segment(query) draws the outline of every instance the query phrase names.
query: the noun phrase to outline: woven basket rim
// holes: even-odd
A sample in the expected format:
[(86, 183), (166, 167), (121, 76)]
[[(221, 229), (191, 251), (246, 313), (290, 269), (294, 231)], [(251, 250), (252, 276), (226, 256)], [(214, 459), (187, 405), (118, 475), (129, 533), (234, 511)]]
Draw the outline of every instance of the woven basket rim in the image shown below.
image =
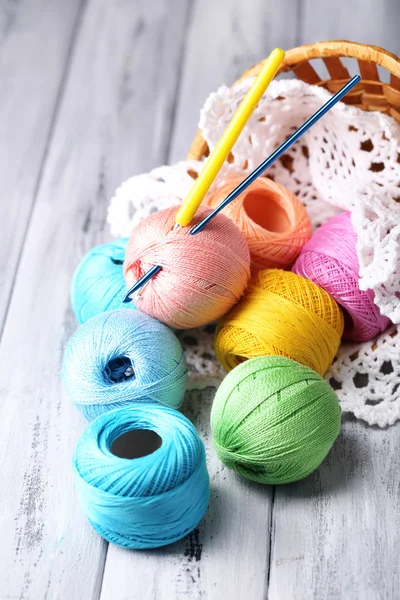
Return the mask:
[[(308, 44), (293, 48), (287, 51), (283, 64), (279, 72), (290, 70), (293, 66), (310, 59), (334, 57), (342, 57), (353, 58), (376, 64), (385, 68), (394, 76), (400, 78), (400, 57), (378, 46), (362, 44), (345, 40), (332, 40), (334, 41), (319, 42), (312, 44)], [(266, 59), (264, 59), (249, 69), (236, 81), (234, 85), (244, 78), (249, 76), (254, 69), (259, 70)]]
[[(353, 58), (363, 63), (371, 63), (387, 69), (391, 75), (391, 84), (376, 81), (383, 87), (389, 88), (400, 97), (400, 57), (378, 46), (362, 44), (345, 40), (333, 40), (303, 45), (291, 49), (286, 52), (285, 59), (278, 73), (294, 70), (299, 66), (311, 59), (349, 58)], [(208, 154), (208, 147), (203, 137), (201, 130), (198, 130), (192, 143), (187, 156), (187, 160), (200, 160)], [(256, 76), (260, 70), (266, 59), (264, 59), (243, 73), (234, 83), (232, 87), (240, 83), (243, 79)], [(330, 82), (337, 81), (343, 84), (347, 81), (341, 77), (329, 80)], [(328, 82), (320, 81), (320, 85)], [(370, 84), (376, 82), (364, 81)]]

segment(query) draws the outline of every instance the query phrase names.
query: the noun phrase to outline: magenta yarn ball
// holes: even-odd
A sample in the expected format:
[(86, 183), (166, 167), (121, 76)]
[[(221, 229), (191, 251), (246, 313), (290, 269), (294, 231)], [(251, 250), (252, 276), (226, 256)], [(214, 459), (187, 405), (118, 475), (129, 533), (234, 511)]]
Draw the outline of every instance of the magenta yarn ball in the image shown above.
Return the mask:
[(345, 212), (331, 218), (317, 230), (301, 251), (293, 267), (292, 271), (312, 281), (329, 293), (345, 311), (345, 327), (343, 335), (346, 339), (356, 341), (367, 341), (372, 339), (387, 328), (390, 323), (389, 319), (381, 314), (379, 309), (374, 302), (374, 294), (372, 290), (362, 291), (359, 287), (359, 263), (356, 250), (357, 237), (351, 223), (351, 217), (349, 212)]
[(230, 310), (238, 301), (246, 289), (250, 276), (250, 257), (247, 242), (237, 226), (227, 217), (218, 213), (199, 234), (191, 235), (189, 231), (212, 211), (201, 206), (189, 226), (175, 229), (175, 216), (179, 206), (157, 211), (145, 219), (133, 230), (127, 247), (124, 265), (124, 274), (128, 289), (155, 264), (163, 267), (139, 293), (141, 297), (137, 304), (140, 309), (164, 323), (176, 329), (187, 329), (201, 326), (216, 320)]

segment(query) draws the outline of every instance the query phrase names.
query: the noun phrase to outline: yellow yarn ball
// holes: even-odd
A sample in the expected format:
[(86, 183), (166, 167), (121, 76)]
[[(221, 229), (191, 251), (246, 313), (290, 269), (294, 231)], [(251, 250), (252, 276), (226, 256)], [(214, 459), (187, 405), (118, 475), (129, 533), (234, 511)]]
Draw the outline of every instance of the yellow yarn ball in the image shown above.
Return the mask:
[(285, 356), (309, 367), (321, 375), (325, 373), (331, 364), (339, 346), (344, 324), (343, 315), (337, 303), (322, 289), (312, 282), (294, 273), (276, 269), (268, 269), (256, 273), (251, 279), (245, 294), (238, 304), (221, 319), (217, 328), (214, 344), (217, 358), (228, 371), (247, 359), (261, 356), (274, 355)]

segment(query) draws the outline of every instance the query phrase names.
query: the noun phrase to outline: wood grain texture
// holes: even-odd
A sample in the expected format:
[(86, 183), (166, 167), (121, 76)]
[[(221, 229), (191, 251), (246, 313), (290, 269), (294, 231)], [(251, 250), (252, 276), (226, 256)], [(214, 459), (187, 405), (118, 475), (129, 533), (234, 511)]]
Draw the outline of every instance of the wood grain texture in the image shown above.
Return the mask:
[[(170, 0), (154, 0), (146, 4), (123, 1), (95, 0), (86, 7), (48, 152), (34, 209), (31, 217), (0, 347), (0, 395), (4, 404), (0, 428), (2, 447), (0, 460), (2, 479), (0, 491), (0, 566), (1, 571), (0, 598), (20, 598), (33, 600), (98, 598), (100, 589), (107, 546), (91, 529), (79, 507), (72, 480), (71, 457), (74, 445), (85, 423), (64, 393), (60, 379), (60, 368), (64, 345), (77, 326), (69, 301), (70, 280), (77, 262), (89, 247), (109, 237), (105, 223), (107, 202), (121, 179), (136, 171), (143, 171), (166, 161), (165, 149), (169, 138), (170, 116), (173, 107), (183, 28), (182, 21), (170, 12)], [(176, 1), (175, 10), (184, 13), (186, 2)], [(30, 147), (28, 161), (35, 153)]]
[(211, 498), (208, 512), (197, 528), (183, 540), (169, 547), (151, 552), (132, 552), (109, 546), (101, 596), (101, 600), (121, 600), (140, 599), (163, 600), (191, 598), (212, 600), (222, 598), (226, 600), (263, 598), (268, 577), (268, 566), (272, 489), (247, 482), (222, 466), (212, 446), (210, 435), (209, 415), (215, 390), (210, 388), (202, 392), (194, 390), (186, 395), (183, 412), (195, 425), (206, 446), (208, 470), (210, 474)]
[(353, 0), (349, 3), (345, 0), (339, 0), (334, 4), (329, 0), (304, 0), (300, 5), (298, 17), (299, 44), (328, 40), (343, 39), (373, 45), (377, 45), (397, 54), (399, 50), (398, 26), (399, 22), (399, 4), (397, 0), (380, 0), (379, 4), (371, 0)]
[[(341, 434), (328, 458), (312, 476), (296, 484), (276, 488), (273, 508), (270, 577), (267, 594), (270, 600), (338, 600), (394, 600), (398, 598), (400, 571), (397, 558), (397, 549), (400, 543), (399, 524), (400, 517), (399, 506), (400, 473), (399, 468), (399, 424), (385, 430), (368, 427), (361, 423), (345, 416)], [(400, 44), (397, 32), (400, 10), (397, 0), (385, 0), (378, 5), (370, 0), (359, 0), (349, 3), (339, 2), (334, 5), (328, 0), (315, 1), (307, 0), (302, 3), (299, 15), (299, 43), (309, 43), (326, 39), (348, 39), (381, 46), (395, 53), (400, 53)], [(345, 61), (351, 71), (351, 60)]]
[[(138, 598), (159, 600), (173, 598), (200, 598), (234, 600), (238, 598), (264, 598), (268, 578), (270, 527), (272, 489), (249, 484), (222, 468), (213, 450), (209, 434), (209, 410), (213, 392), (201, 394), (194, 392), (187, 394), (186, 407), (202, 434), (209, 458), (208, 464), (213, 490), (210, 508), (199, 528), (185, 540), (171, 548), (152, 552), (134, 553), (109, 546), (101, 595), (102, 600)], [(182, 159), (186, 156), (192, 133), (196, 128), (199, 110), (209, 92), (225, 81), (235, 79), (250, 61), (254, 62), (263, 56), (278, 43), (279, 34), (262, 0), (254, 1), (250, 12), (245, 3), (228, 1), (217, 3), (207, 0), (191, 2), (186, 31), (187, 37), (184, 50), (182, 71), (175, 115), (169, 162)], [(280, 8), (276, 8), (274, 18), (281, 29), (290, 2), (285, 0)]]
[(398, 456), (400, 451), (399, 427), (386, 430), (364, 426), (349, 417), (345, 417), (339, 439), (327, 459), (315, 473), (305, 480), (296, 484), (276, 488), (274, 505), (270, 584), (268, 598), (275, 600), (284, 598), (333, 600), (338, 598), (374, 600), (398, 598), (400, 575), (398, 560), (400, 509)]
[[(298, 41), (295, 45), (327, 40), (344, 39), (361, 43), (380, 46), (387, 50), (396, 54), (400, 52), (398, 30), (400, 18), (400, 8), (398, 0), (381, 0), (378, 5), (372, 0), (353, 0), (349, 2), (341, 0), (333, 5), (330, 0), (304, 0), (300, 5), (298, 25)], [(354, 60), (350, 59), (343, 59), (343, 62), (352, 76), (359, 72)], [(325, 78), (328, 71), (321, 61), (313, 61), (313, 66), (321, 77)], [(383, 81), (389, 82), (389, 73), (379, 67), (378, 70)]]
[(223, 83), (228, 84), (277, 45), (288, 48), (303, 43), (343, 37), (376, 44), (398, 53), (398, 0), (344, 2), (284, 0), (278, 3), (262, 0), (150, 0), (88, 0), (80, 21), (80, 0), (27, 0), (0, 4), (0, 81), (6, 85), (0, 87), (0, 175), (5, 199), (0, 204), (0, 248), (2, 257), (0, 299), (0, 323), (7, 312), (0, 352), (0, 395), (4, 408), (0, 421), (2, 485), (0, 489), (0, 599), (17, 598), (32, 600), (50, 599), (155, 600), (187, 598), (210, 600), (322, 600), (397, 600), (400, 581), (397, 553), (399, 545), (399, 425), (382, 432), (346, 418), (339, 441), (318, 471), (302, 483), (274, 488), (247, 483), (222, 467), (210, 443), (209, 412), (215, 390), (188, 393), (184, 411), (193, 420), (206, 444), (212, 492), (210, 509), (198, 528), (182, 542), (154, 552), (130, 552), (105, 544), (91, 529), (79, 507), (72, 480), (70, 455), (85, 423), (65, 395), (59, 376), (63, 347), (77, 325), (69, 305), (69, 286), (74, 267), (85, 251), (109, 238), (105, 221), (107, 203), (120, 181), (132, 174), (184, 158), (198, 122), (198, 112), (208, 93)]
[[(276, 46), (291, 48), (295, 43), (297, 29), (296, 15), (300, 0), (282, 0), (278, 3), (262, 0), (253, 0), (249, 3), (242, 0), (194, 0), (188, 27), (180, 91), (177, 101), (176, 115), (169, 158), (171, 164), (185, 158), (197, 129), (200, 110), (209, 94), (223, 84), (230, 85), (249, 67), (265, 57)], [(288, 13), (294, 17), (287, 19)]]
[(60, 0), (24, 0), (20, 2), (0, 2), (0, 181), (2, 193), (0, 204), (0, 222), (3, 226), (1, 230), (0, 241), (0, 335), (2, 330), (18, 263), (38, 184), (50, 134), (54, 120), (81, 10), (81, 0), (71, 0), (67, 2)]

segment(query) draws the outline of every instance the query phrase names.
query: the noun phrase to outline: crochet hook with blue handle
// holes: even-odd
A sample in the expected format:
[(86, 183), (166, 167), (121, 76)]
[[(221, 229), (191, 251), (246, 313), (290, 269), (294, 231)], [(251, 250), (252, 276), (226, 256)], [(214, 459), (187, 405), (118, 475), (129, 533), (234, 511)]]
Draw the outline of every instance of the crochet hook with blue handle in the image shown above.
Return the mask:
[(212, 218), (227, 206), (231, 202), (235, 199), (287, 150), (308, 130), (346, 94), (360, 81), (361, 77), (356, 75), (338, 92), (333, 96), (313, 115), (298, 129), (242, 182), (205, 218), (190, 230), (190, 234), (195, 235), (202, 231)]
[[(307, 131), (338, 102), (361, 80), (360, 76), (356, 75), (334, 95), (314, 114), (286, 140), (242, 182), (203, 220), (190, 230), (190, 234), (194, 235), (200, 232), (209, 223), (211, 219), (236, 198), (286, 151)], [(137, 291), (144, 285), (157, 273), (163, 268), (159, 265), (155, 265), (136, 282), (127, 293), (124, 299), (125, 303), (131, 301), (131, 295)]]

